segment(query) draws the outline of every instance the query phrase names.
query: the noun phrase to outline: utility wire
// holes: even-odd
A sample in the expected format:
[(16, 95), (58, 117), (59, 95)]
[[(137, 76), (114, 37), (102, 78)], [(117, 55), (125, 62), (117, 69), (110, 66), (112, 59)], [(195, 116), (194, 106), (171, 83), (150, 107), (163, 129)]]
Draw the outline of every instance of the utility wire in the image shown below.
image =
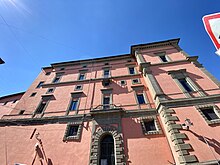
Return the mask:
[(23, 48), (27, 55), (29, 55), (31, 57), (29, 52), (28, 51), (20, 41), (17, 37), (13, 30), (12, 30), (10, 26), (1, 14), (0, 12), (0, 17), (1, 17), (5, 24), (8, 28), (16, 40), (22, 48)]

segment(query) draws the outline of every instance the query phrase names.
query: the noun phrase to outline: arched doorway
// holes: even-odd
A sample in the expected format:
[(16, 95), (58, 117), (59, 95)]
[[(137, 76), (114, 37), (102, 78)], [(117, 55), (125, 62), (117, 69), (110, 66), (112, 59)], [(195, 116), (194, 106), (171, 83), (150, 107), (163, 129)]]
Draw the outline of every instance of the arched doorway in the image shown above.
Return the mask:
[(114, 146), (114, 140), (112, 136), (110, 135), (106, 135), (101, 139), (100, 144), (100, 162), (99, 160), (100, 165), (115, 165)]

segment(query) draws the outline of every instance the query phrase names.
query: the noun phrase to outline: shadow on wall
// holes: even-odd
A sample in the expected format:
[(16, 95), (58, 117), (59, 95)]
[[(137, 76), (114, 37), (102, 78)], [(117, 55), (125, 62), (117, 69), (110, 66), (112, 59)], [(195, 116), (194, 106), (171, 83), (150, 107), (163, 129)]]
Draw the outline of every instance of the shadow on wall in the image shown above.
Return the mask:
[(217, 154), (218, 153), (220, 156), (220, 144), (217, 140), (212, 138), (213, 139), (203, 136), (202, 136), (196, 133), (191, 130), (188, 131), (190, 132), (198, 138), (199, 140), (213, 148)]
[[(133, 161), (129, 160), (129, 156), (128, 141), (129, 139), (133, 139), (144, 138), (149, 140), (153, 138), (164, 137), (164, 134), (156, 135), (144, 135), (141, 125), (140, 120), (138, 119), (132, 118), (128, 118), (127, 120), (123, 122), (126, 126), (127, 127), (123, 126), (124, 129), (123, 130), (124, 151), (126, 159), (126, 165), (132, 164), (132, 162)], [(171, 164), (173, 163), (168, 163)]]

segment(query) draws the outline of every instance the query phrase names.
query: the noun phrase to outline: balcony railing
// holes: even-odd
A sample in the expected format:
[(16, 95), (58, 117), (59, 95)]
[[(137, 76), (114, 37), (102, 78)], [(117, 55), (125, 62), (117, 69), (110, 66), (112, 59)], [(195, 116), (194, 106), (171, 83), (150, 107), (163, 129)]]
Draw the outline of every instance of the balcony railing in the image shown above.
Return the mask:
[(114, 104), (102, 104), (104, 105), (99, 105), (94, 108), (91, 108), (91, 110), (92, 112), (97, 111), (102, 111), (117, 110), (122, 110), (122, 107), (120, 106), (118, 106)]

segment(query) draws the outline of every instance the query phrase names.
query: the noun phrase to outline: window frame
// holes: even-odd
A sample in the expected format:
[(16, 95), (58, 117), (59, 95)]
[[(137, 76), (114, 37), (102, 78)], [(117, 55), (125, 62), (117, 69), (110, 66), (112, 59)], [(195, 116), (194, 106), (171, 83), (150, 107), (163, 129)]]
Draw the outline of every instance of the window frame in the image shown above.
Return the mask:
[[(83, 122), (81, 121), (77, 122), (70, 122), (67, 124), (63, 139), (63, 141), (78, 140), (80, 140), (82, 132), (83, 127), (82, 126)], [(73, 136), (68, 136), (71, 126), (78, 126), (77, 134)]]
[[(56, 75), (52, 81), (53, 84), (59, 83), (61, 79), (62, 76), (60, 75)], [(58, 79), (55, 83), (55, 81), (58, 77)]]
[[(41, 115), (42, 114), (43, 115), (49, 103), (49, 100), (45, 100), (41, 99), (41, 100), (34, 112), (34, 115)], [(38, 110), (43, 102), (46, 102), (44, 107), (42, 111), (40, 112), (42, 113), (37, 113)]]
[(41, 88), (45, 81), (40, 81), (36, 87), (37, 88)]
[[(220, 110), (218, 106), (217, 105), (213, 105), (212, 104), (208, 105), (197, 105), (196, 108), (201, 115), (204, 119), (208, 125), (219, 124), (220, 122)], [(203, 111), (203, 109), (211, 108), (209, 107), (213, 108), (214, 113), (215, 113), (218, 118), (218, 119), (209, 120), (202, 111)]]
[[(76, 85), (74, 90), (77, 91), (79, 91), (83, 89), (83, 85)], [(80, 88), (78, 90), (77, 87), (80, 86)]]
[[(101, 104), (103, 108), (104, 111), (104, 105), (105, 107), (104, 103), (104, 99), (105, 97), (109, 97), (109, 108), (105, 110), (107, 110), (111, 109), (111, 105), (113, 104), (113, 98), (112, 89), (108, 90), (102, 90), (101, 100)], [(107, 107), (107, 104), (106, 105)]]
[[(128, 70), (129, 75), (134, 75), (138, 73), (137, 72), (135, 66), (130, 66), (129, 65)], [(134, 72), (135, 73), (131, 74), (130, 69), (131, 68), (135, 69), (134, 70)]]
[[(132, 83), (133, 85), (136, 84), (140, 84), (141, 82), (140, 83), (140, 78), (134, 78), (136, 79), (132, 79)], [(135, 83), (134, 80), (135, 80), (139, 81)]]
[[(45, 93), (48, 94), (54, 93), (55, 89), (56, 88), (48, 88), (47, 92)], [(49, 92), (49, 90), (52, 90), (52, 92)]]
[[(140, 121), (142, 128), (143, 134), (146, 135), (147, 135), (162, 134), (162, 130), (159, 122), (156, 116), (144, 116), (146, 117), (142, 117)], [(153, 119), (155, 126), (156, 130), (151, 131), (147, 131), (145, 126), (145, 122), (150, 121), (152, 121)]]
[[(77, 80), (80, 81), (86, 80), (86, 73), (79, 73), (78, 78)], [(82, 79), (80, 79), (81, 75), (84, 75), (84, 78)]]
[[(110, 69), (103, 69), (103, 78), (110, 78), (111, 77), (111, 73)], [(108, 75), (105, 75), (105, 72), (108, 71)]]
[(37, 93), (38, 92), (32, 92), (30, 96), (31, 97), (35, 97)]

